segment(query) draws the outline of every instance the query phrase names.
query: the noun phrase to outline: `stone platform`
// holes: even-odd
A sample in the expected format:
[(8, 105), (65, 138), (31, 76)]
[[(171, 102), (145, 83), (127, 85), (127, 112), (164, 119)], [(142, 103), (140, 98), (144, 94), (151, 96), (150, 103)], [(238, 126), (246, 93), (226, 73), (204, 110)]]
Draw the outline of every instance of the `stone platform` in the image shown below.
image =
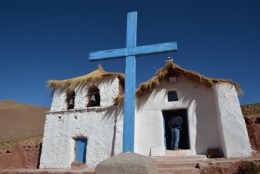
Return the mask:
[(95, 168), (87, 168), (83, 169), (12, 169), (0, 170), (0, 174), (95, 174)]
[(155, 159), (157, 163), (157, 166), (158, 174), (198, 174), (200, 173), (200, 169), (198, 167), (198, 163), (207, 160), (207, 157), (204, 155), (195, 155), (189, 150), (166, 150), (164, 151), (165, 155), (163, 156), (156, 156), (150, 157)]

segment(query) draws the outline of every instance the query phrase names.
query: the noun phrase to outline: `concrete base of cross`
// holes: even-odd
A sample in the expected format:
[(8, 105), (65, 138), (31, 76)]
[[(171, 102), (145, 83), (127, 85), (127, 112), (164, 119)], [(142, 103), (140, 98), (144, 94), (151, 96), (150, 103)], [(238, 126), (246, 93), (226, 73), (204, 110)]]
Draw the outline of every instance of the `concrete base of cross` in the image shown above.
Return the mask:
[(95, 174), (157, 174), (157, 164), (155, 160), (151, 158), (141, 155), (134, 153), (126, 152), (128, 153), (121, 153), (117, 155), (107, 159), (103, 161), (98, 164), (95, 170)]

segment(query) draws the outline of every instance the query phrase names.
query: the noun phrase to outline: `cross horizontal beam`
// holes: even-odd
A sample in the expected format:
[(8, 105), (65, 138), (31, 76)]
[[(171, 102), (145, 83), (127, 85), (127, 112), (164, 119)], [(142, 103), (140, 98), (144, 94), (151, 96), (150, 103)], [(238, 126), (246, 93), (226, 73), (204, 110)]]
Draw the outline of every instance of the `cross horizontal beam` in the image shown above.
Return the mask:
[(134, 56), (148, 54), (153, 54), (170, 51), (177, 51), (177, 42), (168, 42), (170, 43), (165, 43), (157, 44), (142, 46), (133, 47), (117, 49), (101, 51), (94, 52), (90, 53), (89, 58), (90, 61), (94, 61), (102, 59), (111, 59), (123, 57), (128, 56)]

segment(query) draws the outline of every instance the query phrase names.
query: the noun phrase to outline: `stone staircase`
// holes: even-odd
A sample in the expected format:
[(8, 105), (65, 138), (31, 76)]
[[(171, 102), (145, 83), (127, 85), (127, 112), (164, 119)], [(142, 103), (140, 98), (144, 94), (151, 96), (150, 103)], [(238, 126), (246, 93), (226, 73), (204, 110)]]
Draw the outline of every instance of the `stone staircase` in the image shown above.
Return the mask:
[(200, 171), (197, 167), (198, 163), (207, 159), (208, 158), (204, 155), (193, 155), (191, 151), (189, 150), (182, 150), (172, 151), (166, 150), (165, 152), (165, 156), (150, 156), (156, 160), (157, 164), (157, 166), (158, 174), (198, 174), (201, 172)]
[[(151, 158), (155, 159), (157, 163), (157, 168), (158, 174), (200, 174), (200, 169), (196, 167), (198, 167), (198, 163), (207, 159), (206, 155), (195, 155), (189, 150), (180, 150), (174, 151), (168, 150), (164, 150), (164, 156), (151, 156)], [(85, 171), (84, 174), (95, 174), (95, 169), (93, 168), (88, 170), (90, 171)]]
[[(159, 150), (159, 152), (157, 148), (156, 153), (152, 151), (151, 152), (151, 158), (155, 159), (157, 163), (157, 168), (158, 174), (200, 174), (200, 172), (199, 168), (197, 168), (199, 162), (205, 161), (208, 158), (204, 155), (195, 155), (189, 150), (178, 150), (174, 151), (168, 150)], [(4, 170), (0, 170), (0, 174), (2, 173), (7, 174), (24, 174), (22, 173), (31, 174), (54, 174), (52, 173), (59, 174), (69, 173), (72, 174), (95, 174), (95, 168), (86, 168), (82, 168), (60, 169), (24, 169)], [(159, 155), (157, 156), (154, 155)]]

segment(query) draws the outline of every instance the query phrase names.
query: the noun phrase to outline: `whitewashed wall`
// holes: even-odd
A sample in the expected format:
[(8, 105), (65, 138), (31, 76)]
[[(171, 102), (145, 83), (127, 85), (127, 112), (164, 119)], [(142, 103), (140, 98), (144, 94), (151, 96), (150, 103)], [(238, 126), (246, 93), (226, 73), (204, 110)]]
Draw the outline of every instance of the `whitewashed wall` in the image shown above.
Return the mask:
[(220, 83), (215, 86), (216, 106), (218, 109), (218, 124), (220, 129), (220, 133), (223, 137), (222, 142), (223, 151), (225, 156), (229, 158), (232, 157), (247, 157), (252, 155), (252, 151), (245, 122), (241, 111), (240, 104), (238, 99), (236, 90), (234, 86), (230, 84)]
[[(87, 146), (86, 163), (89, 167), (94, 167), (98, 163), (103, 160), (119, 153), (122, 151), (122, 137), (123, 131), (122, 127), (123, 123), (123, 115), (122, 106), (113, 106), (113, 100), (119, 93), (119, 82), (118, 78), (108, 78), (105, 80), (94, 83), (90, 83), (83, 87), (79, 87), (75, 89), (76, 96), (75, 97), (75, 108), (68, 111), (63, 111), (67, 109), (66, 102), (66, 90), (55, 91), (52, 104), (51, 111), (47, 113), (46, 118), (40, 164), (40, 168), (70, 168), (75, 159), (75, 153), (74, 151), (76, 138), (88, 138)], [(96, 85), (100, 91), (100, 107), (93, 107), (87, 108), (88, 98), (87, 96), (88, 90), (92, 85)]]
[[(99, 88), (100, 92), (100, 106), (109, 106), (114, 104), (113, 99), (118, 96), (119, 92), (119, 80), (118, 78), (114, 78), (110, 77), (112, 78), (108, 78), (100, 80), (96, 82), (95, 83), (91, 82), (83, 86), (79, 87), (78, 86), (75, 90), (75, 109), (82, 109), (87, 108), (86, 106), (88, 102), (88, 98), (87, 96), (89, 87), (96, 86)], [(66, 97), (66, 89), (62, 89), (54, 91), (53, 101), (51, 107), (51, 111), (56, 111), (67, 110)]]
[(115, 128), (115, 143), (114, 154), (111, 155), (115, 155), (121, 153), (123, 148), (122, 146), (123, 144), (123, 104), (119, 104), (121, 105), (118, 105), (117, 114), (116, 121), (115, 119), (116, 124), (114, 128)]
[(120, 130), (115, 129), (116, 123), (122, 121), (122, 117), (116, 112), (120, 112), (119, 111), (115, 105), (109, 108), (93, 108), (86, 110), (77, 110), (73, 112), (66, 111), (60, 112), (51, 112), (47, 113), (43, 139), (42, 152), (40, 162), (40, 168), (70, 168), (72, 163), (75, 159), (75, 154), (74, 150), (75, 146), (75, 139), (78, 138), (83, 138), (83, 137), (88, 139), (87, 145), (86, 164), (91, 167), (96, 166), (96, 164), (103, 160), (108, 158), (118, 153), (122, 148), (122, 144), (118, 143), (117, 138), (122, 139), (120, 136), (116, 137), (117, 132), (120, 132)]
[[(203, 86), (200, 84), (186, 79), (182, 77), (177, 77), (177, 82), (175, 83), (162, 82), (158, 88), (143, 96), (137, 99), (137, 111), (135, 125), (136, 123), (135, 132), (135, 152), (144, 155), (149, 155), (151, 147), (164, 147), (164, 131), (162, 110), (181, 109), (188, 109), (189, 130), (190, 140), (190, 148), (194, 154), (206, 154), (207, 148), (217, 148), (222, 149), (219, 131), (217, 121), (217, 113), (215, 103), (214, 92), (213, 88)], [(179, 101), (169, 102), (167, 98), (168, 91), (177, 91)]]

